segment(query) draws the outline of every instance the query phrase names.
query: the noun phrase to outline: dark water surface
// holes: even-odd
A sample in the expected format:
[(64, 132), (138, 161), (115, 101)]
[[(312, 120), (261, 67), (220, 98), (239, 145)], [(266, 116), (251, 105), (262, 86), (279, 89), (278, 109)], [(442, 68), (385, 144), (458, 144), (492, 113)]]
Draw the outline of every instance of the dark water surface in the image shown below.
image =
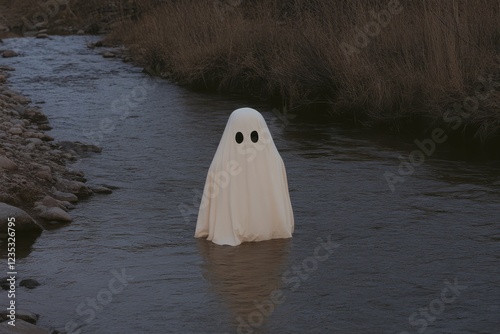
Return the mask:
[(61, 228), (44, 232), (34, 245), (30, 254), (18, 262), (19, 277), (34, 277), (43, 284), (34, 290), (18, 289), (18, 307), (42, 314), (39, 324), (48, 327), (79, 326), (84, 333), (498, 333), (500, 326), (500, 169), (498, 163), (469, 163), (430, 157), (391, 192), (383, 175), (386, 171), (398, 173), (399, 155), (406, 156), (417, 148), (413, 144), (394, 146), (385, 141), (327, 125), (316, 125), (282, 121), (265, 106), (253, 105), (263, 112), (286, 165), (296, 224), (294, 238), (224, 248), (193, 238), (197, 208), (208, 168), (230, 112), (243, 105), (241, 101), (190, 92), (169, 82), (149, 78), (139, 69), (115, 59), (102, 59), (99, 49), (88, 49), (85, 45), (96, 38), (71, 36), (40, 40), (6, 40), (3, 48), (18, 48), (22, 56), (0, 61), (16, 68), (10, 80), (14, 88), (23, 92), (42, 107), (54, 128), (50, 133), (59, 140), (95, 141), (104, 151), (82, 159), (71, 168), (84, 170), (90, 182), (120, 187), (111, 195), (100, 195), (80, 203), (72, 213), (75, 222)]

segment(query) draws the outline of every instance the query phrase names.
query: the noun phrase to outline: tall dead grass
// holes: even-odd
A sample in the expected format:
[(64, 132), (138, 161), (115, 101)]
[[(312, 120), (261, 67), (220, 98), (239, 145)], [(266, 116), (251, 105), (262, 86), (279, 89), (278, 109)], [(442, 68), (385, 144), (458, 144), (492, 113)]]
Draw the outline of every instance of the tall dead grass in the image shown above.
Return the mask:
[[(500, 49), (500, 3), (496, 0), (388, 1), (276, 0), (233, 1), (211, 0), (172, 0), (163, 2), (143, 0), (138, 2), (142, 12), (138, 21), (125, 23), (110, 36), (122, 40), (150, 70), (192, 87), (230, 93), (242, 93), (265, 98), (287, 107), (309, 113), (327, 113), (333, 117), (370, 126), (385, 126), (394, 131), (450, 125), (443, 121), (443, 115), (454, 102), (461, 104), (468, 98), (477, 98), (479, 107), (465, 114), (463, 109), (454, 108), (446, 115), (463, 118), (460, 129), (468, 136), (486, 141), (500, 134), (500, 65), (497, 61)], [(481, 77), (491, 81), (495, 89), (477, 87)], [(390, 12), (390, 18), (377, 25), (377, 15)]]

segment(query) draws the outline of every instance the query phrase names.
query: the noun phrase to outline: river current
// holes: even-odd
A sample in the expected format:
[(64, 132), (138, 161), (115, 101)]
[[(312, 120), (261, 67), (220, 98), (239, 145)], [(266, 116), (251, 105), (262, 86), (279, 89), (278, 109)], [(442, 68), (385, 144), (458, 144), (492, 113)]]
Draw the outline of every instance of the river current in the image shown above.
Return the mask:
[[(191, 92), (170, 82), (146, 76), (141, 69), (114, 59), (103, 59), (99, 54), (102, 50), (85, 47), (97, 38), (85, 36), (52, 37), (48, 39), (7, 39), (2, 47), (18, 50), (20, 57), (0, 59), (0, 63), (16, 68), (10, 79), (13, 88), (29, 96), (48, 116), (54, 129), (48, 133), (58, 140), (92, 142), (103, 148), (102, 153), (84, 157), (70, 167), (84, 171), (90, 183), (117, 187), (111, 195), (98, 195), (79, 203), (71, 213), (75, 221), (61, 228), (44, 231), (27, 256), (17, 262), (19, 277), (35, 277), (42, 285), (32, 290), (19, 288), (17, 299), (19, 307), (41, 314), (39, 324), (44, 327), (79, 329), (83, 333), (471, 333), (498, 333), (500, 326), (500, 163), (450, 160), (438, 154), (428, 157), (391, 190), (384, 174), (398, 172), (401, 156), (407, 156), (417, 148), (413, 143), (401, 143), (328, 124), (320, 124), (279, 117), (267, 105), (235, 98)], [(262, 111), (286, 166), (295, 221), (294, 238), (224, 248), (193, 237), (200, 196), (207, 172), (230, 113), (243, 105)]]

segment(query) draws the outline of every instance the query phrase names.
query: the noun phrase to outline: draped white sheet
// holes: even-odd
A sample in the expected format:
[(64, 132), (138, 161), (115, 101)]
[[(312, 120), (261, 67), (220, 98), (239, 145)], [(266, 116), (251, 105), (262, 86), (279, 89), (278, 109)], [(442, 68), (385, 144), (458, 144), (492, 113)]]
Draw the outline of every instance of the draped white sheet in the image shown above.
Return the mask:
[(198, 216), (195, 237), (205, 237), (216, 244), (236, 246), (243, 242), (260, 241), (281, 238), (291, 238), (294, 228), (294, 219), (289, 194), (285, 167), (283, 161), (276, 148), (264, 118), (258, 111), (250, 108), (242, 108), (234, 111), (230, 116), (217, 150), (208, 172)]

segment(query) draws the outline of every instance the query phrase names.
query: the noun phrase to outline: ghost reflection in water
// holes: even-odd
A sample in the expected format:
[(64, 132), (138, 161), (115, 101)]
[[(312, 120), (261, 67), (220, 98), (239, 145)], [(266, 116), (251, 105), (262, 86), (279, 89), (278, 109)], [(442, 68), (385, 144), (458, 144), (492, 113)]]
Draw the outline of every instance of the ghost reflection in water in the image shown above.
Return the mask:
[[(291, 239), (278, 239), (255, 243), (245, 243), (237, 247), (226, 247), (202, 240), (198, 240), (198, 249), (202, 260), (201, 267), (203, 276), (210, 284), (211, 290), (217, 296), (221, 306), (226, 306), (230, 312), (229, 325), (234, 328), (236, 333), (259, 333), (268, 326), (273, 326), (275, 314), (281, 307), (286, 299), (286, 291), (283, 287), (283, 274), (288, 266), (288, 258)], [(216, 310), (224, 309), (217, 304)]]
[(292, 237), (294, 226), (294, 219), (288, 189), (285, 167), (283, 161), (276, 148), (264, 118), (258, 111), (250, 108), (242, 108), (234, 111), (230, 116), (209, 170), (199, 211), (196, 229), (194, 237), (205, 237), (216, 244), (236, 246), (244, 242), (249, 242)]

